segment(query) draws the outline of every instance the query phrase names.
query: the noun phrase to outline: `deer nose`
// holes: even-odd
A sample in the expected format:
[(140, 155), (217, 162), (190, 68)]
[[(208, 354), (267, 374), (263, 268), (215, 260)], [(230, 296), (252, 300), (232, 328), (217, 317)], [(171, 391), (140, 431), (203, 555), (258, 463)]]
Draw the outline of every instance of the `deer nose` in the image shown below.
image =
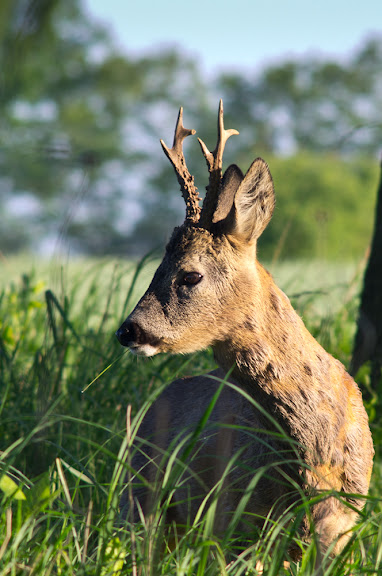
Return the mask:
[(116, 336), (118, 340), (121, 345), (127, 347), (131, 347), (138, 344), (144, 344), (146, 340), (144, 333), (142, 329), (137, 323), (130, 321), (125, 321), (121, 326), (116, 332)]
[(118, 340), (121, 345), (127, 347), (131, 344), (132, 340), (132, 339), (131, 335), (129, 331), (128, 325), (125, 321), (116, 332), (116, 336)]

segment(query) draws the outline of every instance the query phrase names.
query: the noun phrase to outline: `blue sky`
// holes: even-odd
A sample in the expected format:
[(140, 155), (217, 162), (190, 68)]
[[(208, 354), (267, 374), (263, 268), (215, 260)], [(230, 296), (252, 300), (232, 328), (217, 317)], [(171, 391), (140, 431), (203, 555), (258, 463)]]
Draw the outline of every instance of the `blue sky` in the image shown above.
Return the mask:
[(202, 70), (207, 74), (222, 70), (253, 70), (275, 61), (308, 53), (345, 58), (371, 33), (382, 32), (382, 0), (321, 0), (312, 2), (308, 0), (222, 0), (218, 2), (203, 0), (189, 0), (184, 2), (172, 0), (84, 0), (88, 12), (109, 27), (118, 46), (133, 55), (155, 51), (166, 46), (177, 46), (187, 54), (197, 59)]

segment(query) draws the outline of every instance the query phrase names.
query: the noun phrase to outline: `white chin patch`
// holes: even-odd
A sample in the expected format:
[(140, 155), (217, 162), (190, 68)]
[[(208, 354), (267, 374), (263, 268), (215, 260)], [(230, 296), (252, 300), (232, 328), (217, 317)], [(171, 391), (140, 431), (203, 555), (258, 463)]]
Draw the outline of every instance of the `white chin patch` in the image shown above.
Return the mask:
[(140, 356), (148, 357), (156, 355), (159, 351), (157, 347), (152, 346), (148, 344), (144, 344), (146, 345), (134, 346), (130, 347), (130, 351), (134, 354)]

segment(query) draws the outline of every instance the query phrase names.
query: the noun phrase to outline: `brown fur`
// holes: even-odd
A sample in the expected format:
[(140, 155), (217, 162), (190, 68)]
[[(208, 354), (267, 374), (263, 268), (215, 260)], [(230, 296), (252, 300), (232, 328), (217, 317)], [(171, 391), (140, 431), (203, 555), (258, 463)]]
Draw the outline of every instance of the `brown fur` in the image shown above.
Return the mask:
[[(246, 512), (254, 515), (243, 518), (243, 525), (261, 526), (268, 513), (279, 514), (300, 497), (298, 486), (308, 495), (327, 490), (339, 491), (359, 511), (364, 502), (351, 494), (367, 495), (372, 467), (373, 450), (368, 421), (359, 389), (342, 365), (325, 351), (310, 334), (284, 294), (256, 258), (256, 241), (271, 218), (274, 202), (273, 187), (267, 164), (257, 159), (244, 178), (235, 166), (230, 168), (229, 190), (225, 193), (224, 208), (216, 209), (223, 219), (213, 218), (210, 227), (186, 224), (175, 229), (163, 259), (146, 293), (118, 332), (119, 340), (138, 354), (149, 355), (160, 352), (189, 353), (212, 346), (220, 370), (208, 375), (173, 382), (149, 410), (138, 433), (142, 441), (157, 444), (157, 452), (148, 447), (134, 457), (133, 464), (149, 481), (150, 487), (136, 488), (135, 495), (145, 513), (150, 513), (149, 497), (162, 474), (157, 470), (163, 453), (183, 430), (194, 430), (217, 389), (216, 377), (224, 378), (230, 372), (229, 380), (254, 398), (255, 406), (227, 384), (222, 391), (200, 440), (194, 449), (187, 480), (176, 491), (169, 518), (183, 525), (194, 516), (203, 498), (221, 477), (232, 454), (241, 455), (233, 469), (227, 476), (219, 505), (219, 529), (223, 531), (255, 472), (263, 467), (267, 474), (260, 478), (246, 507)], [(324, 552), (332, 543), (334, 553), (339, 552), (346, 540), (345, 533), (353, 526), (357, 514), (335, 497), (329, 496), (312, 506), (312, 519)], [(290, 466), (291, 450), (274, 432), (279, 425), (295, 443), (295, 464)], [(203, 279), (194, 285), (184, 284), (184, 273), (198, 272)], [(312, 528), (306, 518), (301, 537), (308, 540)], [(155, 461), (147, 464), (151, 454)]]

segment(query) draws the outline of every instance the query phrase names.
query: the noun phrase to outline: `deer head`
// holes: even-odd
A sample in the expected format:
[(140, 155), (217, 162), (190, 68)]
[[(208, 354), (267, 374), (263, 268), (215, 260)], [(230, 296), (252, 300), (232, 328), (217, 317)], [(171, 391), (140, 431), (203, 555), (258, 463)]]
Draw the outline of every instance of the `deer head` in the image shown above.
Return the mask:
[(186, 217), (184, 223), (175, 229), (167, 246), (165, 255), (147, 291), (117, 332), (120, 343), (139, 355), (150, 356), (160, 352), (185, 353), (197, 351), (226, 340), (233, 329), (233, 324), (239, 325), (244, 322), (248, 312), (247, 306), (258, 300), (259, 294), (258, 269), (256, 263), (256, 242), (272, 216), (275, 201), (273, 183), (267, 164), (260, 157), (254, 161), (244, 177), (237, 165), (229, 166), (222, 177), (222, 158), (226, 140), (238, 131), (224, 129), (222, 101), (220, 103), (218, 117), (218, 141), (212, 153), (199, 138), (202, 151), (207, 163), (209, 174), (209, 182), (201, 210), (197, 189), (187, 168), (183, 152), (183, 139), (196, 131), (184, 128), (182, 107), (179, 113), (173, 145), (171, 150), (161, 141), (165, 153), (174, 167), (186, 205)]

